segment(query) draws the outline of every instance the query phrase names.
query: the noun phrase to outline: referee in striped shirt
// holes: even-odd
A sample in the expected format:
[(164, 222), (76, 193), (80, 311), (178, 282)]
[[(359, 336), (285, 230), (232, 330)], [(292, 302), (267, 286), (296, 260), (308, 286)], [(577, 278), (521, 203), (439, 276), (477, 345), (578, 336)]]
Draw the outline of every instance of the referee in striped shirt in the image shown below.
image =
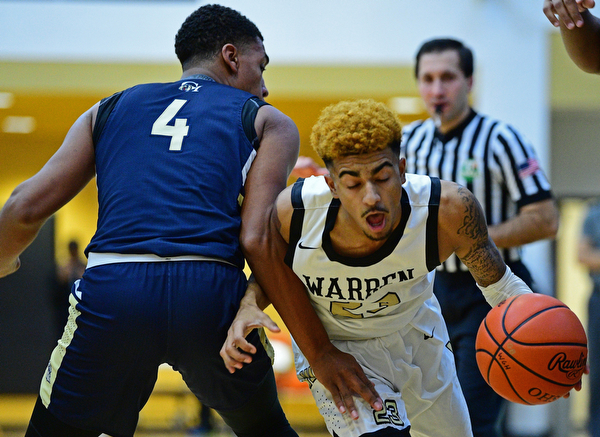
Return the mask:
[[(534, 241), (555, 237), (558, 227), (558, 211), (552, 197), (550, 185), (539, 164), (532, 146), (515, 128), (503, 122), (476, 112), (469, 104), (469, 96), (473, 83), (473, 53), (460, 42), (452, 39), (435, 39), (423, 43), (416, 56), (415, 72), (418, 88), (430, 116), (427, 120), (414, 122), (403, 130), (403, 152), (407, 161), (406, 173), (426, 174), (459, 183), (474, 193), (484, 209), (491, 237), (500, 250), (508, 266), (531, 287), (532, 281), (531, 275), (520, 259), (520, 246)], [(468, 405), (475, 437), (499, 437), (499, 425), (503, 401), (486, 383), (478, 370), (475, 357), (475, 340), (478, 327), (490, 308), (465, 266), (454, 255), (438, 268), (434, 288), (448, 326), (459, 378)]]

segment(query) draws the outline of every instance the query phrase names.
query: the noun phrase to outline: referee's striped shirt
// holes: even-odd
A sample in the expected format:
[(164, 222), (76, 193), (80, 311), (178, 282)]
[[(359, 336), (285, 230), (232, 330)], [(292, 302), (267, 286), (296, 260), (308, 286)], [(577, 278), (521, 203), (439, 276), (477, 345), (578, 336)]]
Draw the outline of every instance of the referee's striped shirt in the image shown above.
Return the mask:
[[(403, 133), (402, 150), (407, 162), (406, 173), (426, 174), (455, 182), (466, 187), (472, 191), (483, 207), (488, 225), (493, 225), (506, 221), (517, 214), (519, 208), (531, 203), (551, 198), (550, 184), (539, 164), (531, 143), (512, 127), (505, 123), (477, 113), (471, 109), (470, 115), (458, 126), (446, 134), (442, 134), (436, 130), (433, 120), (417, 121), (405, 127)], [(467, 270), (454, 254), (440, 268), (452, 273), (458, 269)], [(520, 259), (520, 248), (500, 249), (505, 261), (516, 261)]]

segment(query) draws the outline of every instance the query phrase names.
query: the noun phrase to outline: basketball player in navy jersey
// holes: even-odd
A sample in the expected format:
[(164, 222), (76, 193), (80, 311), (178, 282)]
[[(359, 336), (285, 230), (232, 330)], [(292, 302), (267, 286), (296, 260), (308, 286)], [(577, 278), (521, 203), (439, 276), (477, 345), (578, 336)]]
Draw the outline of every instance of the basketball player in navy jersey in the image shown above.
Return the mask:
[[(528, 286), (509, 269), (489, 235), (482, 209), (471, 192), (454, 183), (423, 175), (405, 174), (406, 159), (399, 157), (402, 132), (397, 116), (383, 104), (369, 99), (339, 103), (325, 108), (313, 130), (311, 142), (330, 175), (301, 179), (279, 195), (272, 222), (289, 246), (285, 261), (304, 282), (313, 305), (335, 346), (357, 358), (383, 400), (383, 410), (375, 411), (364, 401), (356, 399), (360, 417), (353, 421), (338, 412), (334, 398), (313, 372), (302, 351), (295, 347), (296, 368), (299, 378), (308, 382), (330, 433), (334, 436), (425, 436), (466, 437), (472, 435), (467, 406), (459, 384), (445, 324), (433, 288), (435, 267), (455, 253), (468, 268), (489, 305), (494, 306), (511, 296), (531, 292)], [(273, 322), (261, 311), (269, 302), (257, 286), (248, 290), (220, 354), (231, 372), (240, 371), (257, 349), (243, 338), (250, 330), (261, 326), (274, 327)]]
[[(278, 193), (286, 186), (288, 175), (298, 156), (299, 134), (292, 120), (263, 101), (267, 94), (262, 75), (268, 61), (261, 34), (254, 24), (234, 10), (217, 5), (206, 5), (189, 15), (176, 35), (175, 50), (184, 72), (177, 82), (138, 85), (104, 99), (82, 115), (73, 125), (59, 150), (35, 176), (16, 187), (0, 214), (0, 277), (14, 272), (20, 266), (19, 255), (30, 244), (45, 221), (96, 177), (99, 203), (98, 229), (85, 251), (89, 261), (82, 279), (74, 284), (70, 297), (69, 321), (43, 375), (40, 392), (26, 436), (96, 436), (103, 432), (115, 437), (133, 436), (140, 410), (152, 392), (160, 363), (168, 363), (181, 373), (185, 382), (203, 404), (216, 410), (238, 436), (296, 436), (280, 407), (269, 357), (255, 332), (249, 339), (257, 351), (253, 363), (234, 375), (226, 370), (218, 353), (247, 286), (242, 249), (255, 261), (252, 250), (262, 252), (260, 262), (270, 263), (271, 256), (258, 239), (269, 235), (267, 215)], [(295, 332), (308, 354), (314, 351), (316, 370), (331, 387), (344, 386), (341, 397), (352, 390), (374, 401), (378, 398), (354, 359), (331, 346), (323, 330), (322, 337)], [(268, 265), (273, 278), (286, 277), (278, 274), (282, 261)], [(300, 306), (311, 307), (299, 280)], [(275, 286), (265, 280), (265, 291), (272, 293)], [(338, 374), (335, 367), (349, 370)]]

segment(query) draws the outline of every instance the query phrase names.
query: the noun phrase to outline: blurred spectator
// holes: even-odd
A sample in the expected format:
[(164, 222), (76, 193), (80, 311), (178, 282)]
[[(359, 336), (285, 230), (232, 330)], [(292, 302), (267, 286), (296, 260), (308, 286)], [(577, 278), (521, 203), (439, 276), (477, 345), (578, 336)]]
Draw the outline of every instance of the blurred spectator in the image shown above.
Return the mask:
[(600, 201), (596, 201), (590, 207), (584, 222), (578, 250), (579, 261), (588, 268), (590, 276), (593, 282), (593, 289), (588, 302), (588, 325), (587, 329), (588, 341), (589, 385), (590, 398), (589, 405), (589, 427), (590, 437), (600, 437), (600, 375), (598, 371), (600, 367), (597, 362), (600, 351), (600, 318), (596, 316), (600, 313)]

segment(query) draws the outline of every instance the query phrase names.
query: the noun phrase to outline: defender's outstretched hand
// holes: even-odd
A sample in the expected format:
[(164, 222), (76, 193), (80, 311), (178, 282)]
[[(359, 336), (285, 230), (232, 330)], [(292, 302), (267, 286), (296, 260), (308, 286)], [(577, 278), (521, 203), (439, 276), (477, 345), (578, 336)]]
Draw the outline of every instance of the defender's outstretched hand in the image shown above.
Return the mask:
[[(576, 391), (580, 391), (582, 388), (582, 380), (578, 380), (580, 381), (572, 388)], [(586, 365), (584, 369), (584, 374), (589, 375), (589, 365)], [(571, 391), (569, 391), (562, 397), (565, 398), (569, 398), (570, 396)]]
[(544, 0), (543, 9), (544, 13), (552, 24), (556, 27), (559, 27), (561, 22), (567, 29), (572, 29), (576, 27), (582, 27), (584, 24), (584, 20), (581, 14), (582, 12), (595, 6), (595, 0)]
[[(347, 413), (355, 420), (359, 417), (354, 401), (353, 396), (361, 397), (371, 405), (377, 412), (383, 408), (383, 403), (373, 384), (366, 376), (362, 368), (353, 356), (341, 351), (330, 343), (320, 351), (317, 358), (311, 364), (314, 376), (331, 392), (337, 407), (342, 414)], [(229, 372), (233, 373), (252, 361), (252, 355), (257, 352), (255, 346), (246, 340), (246, 336), (254, 329), (264, 327), (273, 332), (280, 332), (280, 327), (262, 310), (269, 305), (268, 300), (258, 285), (254, 282), (250, 282), (237, 314), (228, 331), (227, 337), (221, 349), (220, 354)]]
[(252, 363), (252, 355), (256, 353), (256, 347), (246, 340), (247, 335), (254, 329), (264, 327), (273, 332), (280, 332), (280, 328), (257, 304), (256, 294), (261, 291), (256, 283), (250, 283), (245, 296), (240, 303), (240, 307), (233, 322), (228, 331), (228, 335), (221, 349), (220, 354), (229, 372), (234, 373), (237, 369), (241, 369), (244, 364)]

